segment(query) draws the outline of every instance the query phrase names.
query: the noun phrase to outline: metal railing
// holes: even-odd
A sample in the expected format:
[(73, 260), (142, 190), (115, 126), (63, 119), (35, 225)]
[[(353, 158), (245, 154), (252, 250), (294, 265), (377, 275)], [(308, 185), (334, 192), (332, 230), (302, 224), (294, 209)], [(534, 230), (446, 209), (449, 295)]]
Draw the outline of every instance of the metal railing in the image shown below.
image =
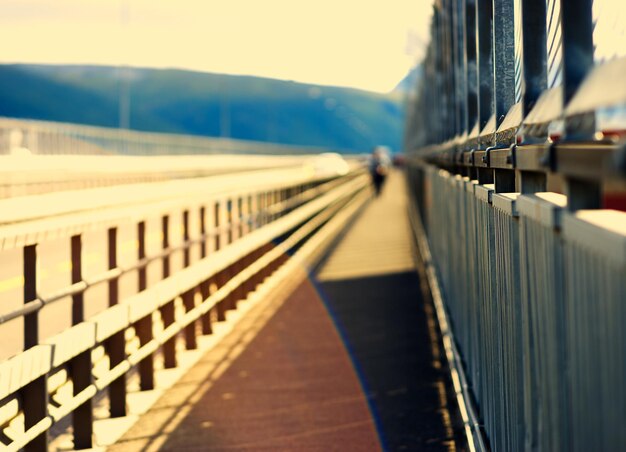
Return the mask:
[[(441, 299), (439, 317), (450, 342), (449, 360), (454, 374), (459, 376), (458, 393), (468, 410), (464, 420), (471, 448), (502, 451), (619, 450), (626, 448), (626, 435), (621, 425), (626, 417), (625, 367), (626, 345), (622, 326), (626, 320), (624, 302), (626, 291), (626, 99), (625, 82), (626, 49), (623, 38), (626, 22), (620, 3), (599, 0), (447, 0), (436, 3), (428, 53), (423, 63), (425, 75), (408, 110), (406, 142), (416, 230), (422, 254), (430, 257), (431, 282)], [(612, 26), (615, 39), (612, 46), (606, 35)]]
[[(286, 278), (285, 267), (290, 264), (300, 266), (320, 253), (342, 225), (360, 208), (369, 196), (367, 177), (359, 170), (340, 177), (316, 177), (304, 171), (281, 170), (249, 182), (242, 187), (196, 193), (195, 197), (160, 198), (162, 194), (154, 193), (152, 202), (136, 199), (134, 205), (103, 207), (97, 214), (88, 210), (68, 212), (59, 207), (58, 218), (20, 219), (18, 223), (0, 226), (3, 250), (22, 249), (24, 305), (0, 316), (0, 326), (23, 318), (24, 350), (0, 364), (0, 449), (5, 450), (48, 450), (48, 432), (54, 424), (71, 414), (75, 449), (93, 447), (94, 399), (104, 392), (108, 395), (110, 417), (126, 416), (127, 378), (131, 371), (138, 372), (141, 391), (155, 388), (155, 362), (160, 359), (166, 369), (177, 365), (177, 342), (183, 342), (186, 349), (196, 349), (198, 334), (211, 334), (213, 324), (225, 319), (226, 313), (252, 293), (261, 290), (280, 272)], [(49, 238), (69, 238), (71, 261), (71, 285), (56, 293), (43, 294), (39, 285), (38, 247)], [(106, 231), (106, 271), (88, 278), (83, 272), (85, 265), (84, 236), (95, 230)], [(71, 327), (51, 337), (42, 337), (40, 313), (64, 299), (71, 299)], [(135, 230), (136, 255), (133, 263), (124, 266), (120, 261), (120, 229), (129, 225)], [(107, 308), (88, 314), (86, 294), (95, 286), (105, 287)], [(147, 244), (151, 220), (157, 218), (161, 249), (149, 255)], [(136, 275), (136, 291), (128, 296), (121, 295), (121, 279), (128, 274)], [(176, 245), (171, 224), (178, 217), (182, 226), (182, 239)], [(173, 272), (172, 261), (175, 256), (182, 257), (182, 269)], [(156, 278), (147, 270), (155, 263), (161, 266), (160, 276)], [(191, 191), (196, 190), (200, 181), (193, 181)]]
[(149, 132), (46, 121), (11, 118), (0, 118), (0, 155), (22, 155), (26, 154), (49, 155), (143, 155), (151, 156), (164, 155), (252, 154), (269, 155), (290, 155), (313, 154), (328, 151), (324, 148), (287, 145), (222, 138), (212, 138), (199, 136)]

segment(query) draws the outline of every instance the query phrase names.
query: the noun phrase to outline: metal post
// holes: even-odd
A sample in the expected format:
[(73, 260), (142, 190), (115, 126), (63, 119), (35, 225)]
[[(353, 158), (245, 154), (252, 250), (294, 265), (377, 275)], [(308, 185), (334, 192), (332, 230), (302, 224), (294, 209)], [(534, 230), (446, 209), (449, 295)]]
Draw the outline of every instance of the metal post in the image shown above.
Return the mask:
[(477, 172), (477, 178), (478, 182), (482, 185), (486, 184), (490, 184), (494, 183), (494, 172), (492, 169), (488, 168), (482, 168), (478, 167), (480, 168), (476, 168)]
[(191, 260), (190, 247), (188, 243), (190, 239), (189, 220), (189, 211), (185, 210), (183, 213), (183, 239), (185, 244), (184, 249), (184, 257), (183, 266), (186, 267), (190, 266)]
[[(139, 363), (140, 386), (140, 390), (150, 390), (154, 389), (154, 358), (152, 353)], [(142, 347), (153, 339), (152, 323), (152, 315), (150, 314), (137, 322), (135, 326), (136, 332)], [(138, 258), (140, 261), (145, 259), (146, 255), (146, 248), (145, 241), (146, 231), (145, 222), (141, 221), (138, 225)], [(139, 293), (147, 288), (147, 273), (145, 265), (138, 269), (138, 287)]]
[(206, 210), (204, 206), (200, 208), (200, 235), (202, 238), (200, 245), (200, 254), (201, 260), (207, 256), (206, 223)]
[[(593, 56), (594, 50), (593, 43), (592, 0), (561, 0), (561, 17), (563, 64), (563, 107), (567, 105), (573, 97), (588, 73), (593, 67)], [(591, 138), (595, 132), (595, 122), (591, 112), (590, 119), (582, 122), (578, 121), (572, 121), (566, 117), (566, 138)]]
[(514, 0), (493, 0), (493, 34), (494, 56), (494, 89), (496, 124), (496, 130), (500, 126), (509, 110), (515, 102), (515, 31)]
[(542, 172), (522, 171), (516, 171), (516, 191), (525, 194), (531, 194), (539, 192), (545, 192), (547, 189), (547, 179), (546, 174)]
[[(24, 299), (24, 304), (37, 299), (37, 244), (23, 247), (23, 255)], [(35, 311), (24, 316), (24, 349), (29, 349), (39, 343), (39, 332), (38, 317), (39, 311)]]
[(227, 243), (230, 244), (232, 243), (234, 238), (233, 223), (233, 204), (232, 199), (228, 199), (226, 202), (227, 212), (227, 222), (228, 226), (227, 233)]
[[(217, 321), (224, 321), (225, 319), (226, 306), (228, 302), (228, 297), (226, 297), (217, 303)], [(222, 288), (228, 280), (227, 274), (227, 270), (225, 269), (221, 271), (216, 275), (216, 282), (218, 289)]]
[[(561, 18), (563, 61), (563, 108), (567, 105), (573, 97), (588, 73), (593, 67), (593, 35), (592, 8), (593, 0), (561, 0)], [(601, 183), (594, 181), (586, 181), (568, 178), (566, 182), (566, 194), (568, 198), (568, 210), (600, 208), (602, 204), (602, 188)], [(595, 125), (594, 112), (583, 114), (584, 118), (565, 118), (565, 136), (566, 140), (577, 139), (591, 139), (595, 133)]]
[(219, 250), (221, 245), (221, 231), (219, 230), (221, 221), (220, 216), (220, 204), (217, 200), (214, 206), (214, 224), (216, 232), (215, 235), (215, 250)]
[(476, 29), (476, 17), (477, 15), (476, 0), (466, 0), (465, 16), (466, 50), (467, 103), (468, 117), (468, 131), (473, 128), (478, 119), (478, 71)]
[(494, 169), (494, 175), (495, 193), (510, 193), (515, 192), (515, 173), (513, 170), (501, 169)]
[(455, 70), (456, 106), (457, 124), (456, 133), (461, 136), (465, 131), (469, 132), (467, 120), (467, 70), (466, 66), (465, 17), (465, 0), (454, 0), (453, 12), (454, 34), (453, 40), (455, 47)]
[[(74, 284), (82, 281), (82, 248), (81, 235), (76, 235), (71, 237), (71, 282)], [(82, 291), (72, 296), (72, 325), (76, 325), (84, 320), (84, 295)]]
[[(74, 441), (74, 447), (78, 449), (92, 448), (93, 423), (92, 400), (89, 399), (72, 412), (72, 418)], [(73, 395), (76, 396), (79, 394), (92, 383), (92, 373), (91, 350), (87, 350), (78, 355), (70, 361), (70, 367), (71, 377), (73, 384)], [(73, 284), (78, 283), (82, 281), (82, 241), (80, 235), (71, 236), (71, 261), (72, 265), (71, 274)], [(84, 295), (82, 291), (72, 296), (72, 324), (76, 325), (84, 321)]]
[[(126, 416), (126, 376), (123, 375), (109, 385), (109, 391), (110, 413), (111, 417), (121, 417)], [(125, 351), (125, 342), (124, 331), (120, 331), (112, 336), (107, 342), (107, 347), (110, 364), (110, 368), (113, 368), (124, 360), (126, 356)], [(108, 231), (108, 268), (113, 269), (117, 268), (117, 228), (110, 228)], [(113, 306), (119, 303), (119, 278), (115, 277), (108, 281), (109, 297), (109, 306)]]
[(524, 118), (531, 111), (540, 95), (547, 87), (547, 48), (546, 44), (547, 40), (546, 23), (546, 0), (522, 0), (523, 68), (523, 73), (525, 88), (522, 95), (523, 113)]
[(478, 0), (476, 11), (477, 35), (477, 54), (479, 91), (478, 106), (479, 127), (481, 132), (491, 118), (493, 111), (493, 85), (494, 81), (493, 66), (492, 27), (493, 19), (492, 0)]
[[(207, 335), (212, 333), (211, 314), (211, 310), (210, 310), (201, 317), (202, 334)], [(210, 289), (212, 278), (201, 283), (200, 288), (200, 292), (202, 297), (202, 301), (205, 301), (210, 295)]]
[[(186, 326), (184, 331), (186, 350), (197, 349), (196, 326), (195, 321)], [(186, 312), (191, 311), (195, 306), (195, 290), (191, 289), (183, 294), (182, 298), (184, 307)]]
[[(47, 384), (47, 375), (43, 375), (20, 389), (24, 416), (24, 426), (27, 431), (47, 416), (48, 399)], [(23, 247), (23, 271), (24, 283), (23, 292), (24, 304), (37, 298), (37, 244)], [(30, 349), (39, 343), (38, 310), (24, 316), (24, 350)], [(28, 452), (38, 452), (47, 451), (48, 437), (49, 432), (45, 431), (25, 446), (24, 450)]]
[[(162, 345), (162, 350), (165, 368), (173, 368), (177, 366), (176, 347), (176, 337), (175, 335)], [(164, 330), (175, 322), (175, 307), (174, 300), (170, 300), (159, 308)], [(169, 237), (169, 216), (166, 215), (162, 217), (162, 246), (163, 250), (167, 250), (170, 246)], [(164, 255), (162, 262), (162, 275), (164, 280), (170, 276), (170, 259), (169, 255)]]
[[(170, 247), (169, 238), (169, 216), (165, 215), (162, 218), (162, 249), (166, 250)], [(170, 254), (165, 254), (162, 259), (162, 278), (165, 279), (170, 276)]]

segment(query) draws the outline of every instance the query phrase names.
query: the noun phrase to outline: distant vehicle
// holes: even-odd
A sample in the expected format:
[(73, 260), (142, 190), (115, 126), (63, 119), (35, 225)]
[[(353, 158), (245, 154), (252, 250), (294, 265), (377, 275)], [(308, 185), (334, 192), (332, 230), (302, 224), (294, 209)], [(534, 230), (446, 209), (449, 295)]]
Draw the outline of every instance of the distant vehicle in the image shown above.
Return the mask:
[(313, 157), (307, 162), (307, 166), (311, 167), (316, 176), (339, 176), (347, 174), (350, 170), (350, 166), (340, 154), (329, 152), (327, 153), (323, 153)]

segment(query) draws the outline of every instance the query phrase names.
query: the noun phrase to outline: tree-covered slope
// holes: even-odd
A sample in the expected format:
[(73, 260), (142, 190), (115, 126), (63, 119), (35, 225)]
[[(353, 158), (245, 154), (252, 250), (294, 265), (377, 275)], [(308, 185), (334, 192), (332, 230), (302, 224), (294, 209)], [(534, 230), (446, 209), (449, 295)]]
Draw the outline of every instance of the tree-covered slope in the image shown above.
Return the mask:
[(132, 129), (214, 136), (228, 136), (233, 138), (325, 147), (351, 152), (365, 152), (378, 143), (399, 149), (402, 132), (402, 100), (399, 94), (382, 95), (353, 89), (319, 86), (248, 76), (234, 76), (177, 70), (137, 69), (91, 66), (53, 66), (13, 65), (0, 67), (0, 115), (110, 126), (119, 125), (119, 104), (123, 93), (130, 93), (130, 125)]

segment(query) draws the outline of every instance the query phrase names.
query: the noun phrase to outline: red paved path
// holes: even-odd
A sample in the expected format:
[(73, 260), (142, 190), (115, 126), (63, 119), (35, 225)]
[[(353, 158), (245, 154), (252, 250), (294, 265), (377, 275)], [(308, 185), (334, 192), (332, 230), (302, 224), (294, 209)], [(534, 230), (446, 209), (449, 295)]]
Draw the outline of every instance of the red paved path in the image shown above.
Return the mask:
[[(411, 251), (401, 177), (392, 177), (381, 198), (375, 199), (341, 242), (321, 271), (317, 290), (308, 279), (278, 308), (279, 302), (272, 302), (277, 310), (268, 309), (263, 320), (250, 320), (209, 353), (153, 406), (111, 451), (165, 450), (176, 451), (250, 450), (259, 451), (376, 451), (382, 448), (368, 400), (376, 414), (386, 450), (454, 450), (454, 440), (446, 404), (443, 371), (437, 359), (433, 359), (428, 322), (417, 276), (410, 260)], [(363, 389), (354, 368), (360, 370)], [(323, 302), (318, 292), (325, 293)]]

